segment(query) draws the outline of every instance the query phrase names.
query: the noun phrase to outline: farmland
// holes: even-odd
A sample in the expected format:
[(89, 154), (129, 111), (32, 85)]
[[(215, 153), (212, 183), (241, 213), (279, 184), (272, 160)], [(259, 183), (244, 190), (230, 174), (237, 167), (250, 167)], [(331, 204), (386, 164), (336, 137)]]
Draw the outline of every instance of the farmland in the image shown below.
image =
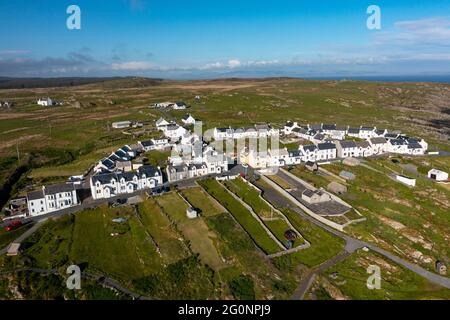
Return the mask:
[[(12, 90), (0, 90), (0, 100), (14, 101), (13, 109), (0, 111), (0, 188), (2, 205), (11, 197), (20, 196), (42, 184), (66, 181), (69, 176), (84, 174), (100, 159), (122, 145), (160, 136), (153, 123), (160, 117), (177, 121), (188, 112), (203, 122), (204, 128), (245, 126), (268, 122), (280, 129), (287, 119), (305, 123), (331, 123), (355, 125), (375, 125), (382, 128), (399, 129), (408, 134), (422, 137), (429, 142), (432, 150), (449, 150), (447, 129), (438, 123), (449, 120), (448, 107), (442, 102), (450, 99), (449, 85), (404, 83), (375, 83), (355, 81), (308, 81), (297, 79), (186, 81), (151, 81), (139, 78), (129, 78), (71, 87)], [(77, 264), (84, 270), (110, 277), (137, 293), (157, 299), (286, 299), (290, 297), (305, 272), (327, 261), (344, 250), (344, 241), (305, 219), (289, 208), (277, 207), (275, 211), (260, 196), (259, 191), (239, 178), (232, 181), (202, 180), (192, 187), (172, 190), (164, 195), (146, 198), (136, 206), (109, 207), (105, 205), (48, 221), (25, 242), (20, 257), (0, 257), (0, 268), (8, 270), (25, 266), (46, 269), (58, 269), (63, 275), (66, 265)], [(434, 272), (436, 260), (448, 261), (450, 234), (449, 206), (450, 190), (425, 178), (426, 171), (434, 167), (450, 172), (450, 157), (399, 157), (395, 163), (390, 159), (366, 160), (361, 166), (350, 167), (337, 163), (322, 166), (337, 176), (343, 169), (356, 174), (356, 180), (344, 182), (349, 191), (341, 197), (364, 215), (365, 222), (346, 227), (345, 231), (355, 238), (369, 242)], [(320, 275), (307, 297), (311, 299), (361, 299), (448, 298), (448, 293), (375, 254), (358, 252)], [(366, 265), (373, 262), (384, 264), (391, 273), (383, 290), (371, 296), (362, 286)], [(302, 166), (295, 166), (289, 171), (317, 187), (326, 187), (330, 181), (337, 181), (332, 176), (309, 172)], [(309, 248), (270, 259), (268, 255), (282, 252), (286, 241), (284, 233), (291, 226), (301, 235), (293, 246), (310, 243)], [(155, 109), (148, 107), (157, 101), (186, 101), (190, 108), (184, 111)], [(146, 153), (144, 163), (164, 167), (170, 151), (152, 151)], [(388, 177), (396, 171), (417, 178), (417, 188), (409, 188)], [(124, 120), (142, 121), (143, 129), (113, 130), (110, 123)], [(34, 105), (41, 95), (64, 101), (64, 106), (47, 108)], [(27, 229), (23, 227), (10, 233), (0, 231), (1, 248)], [(269, 176), (281, 187), (288, 189), (293, 186), (277, 176)], [(186, 210), (190, 205), (197, 210), (199, 218), (187, 219)], [(110, 295), (97, 289), (83, 294), (87, 297)], [(332, 271), (340, 275), (335, 279), (329, 277)], [(257, 187), (265, 182), (254, 181)]]

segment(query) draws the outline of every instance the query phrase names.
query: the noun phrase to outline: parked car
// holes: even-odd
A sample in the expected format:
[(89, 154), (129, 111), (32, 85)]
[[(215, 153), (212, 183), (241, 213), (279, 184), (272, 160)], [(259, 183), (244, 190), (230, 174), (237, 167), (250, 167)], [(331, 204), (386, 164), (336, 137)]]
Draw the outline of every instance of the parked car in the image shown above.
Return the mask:
[(7, 225), (5, 228), (6, 231), (11, 231), (16, 229), (22, 226), (24, 224), (19, 220), (15, 220), (17, 221), (14, 221)]

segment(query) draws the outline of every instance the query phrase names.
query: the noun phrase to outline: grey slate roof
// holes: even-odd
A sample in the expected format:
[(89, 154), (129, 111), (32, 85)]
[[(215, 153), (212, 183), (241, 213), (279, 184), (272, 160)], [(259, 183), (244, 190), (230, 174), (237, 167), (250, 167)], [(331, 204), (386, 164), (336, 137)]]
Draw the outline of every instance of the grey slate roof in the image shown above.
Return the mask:
[(383, 144), (387, 143), (387, 140), (385, 138), (381, 137), (374, 137), (376, 138), (371, 138), (370, 141), (372, 144)]
[(321, 144), (317, 144), (319, 145), (317, 146), (319, 150), (329, 150), (336, 149), (336, 145), (333, 143), (319, 143)]
[(348, 148), (356, 148), (357, 146), (355, 142), (353, 141), (341, 141), (339, 142), (341, 146), (341, 147), (345, 149)]
[(63, 184), (57, 184), (46, 186), (45, 187), (45, 195), (54, 194), (66, 192), (71, 192), (76, 189), (72, 183), (65, 183)]
[(315, 145), (305, 145), (307, 146), (303, 146), (303, 148), (306, 152), (307, 151), (313, 152), (318, 149), (317, 148)]
[(27, 196), (28, 201), (40, 199), (44, 198), (44, 194), (42, 190), (36, 190), (38, 191), (33, 191), (28, 193)]

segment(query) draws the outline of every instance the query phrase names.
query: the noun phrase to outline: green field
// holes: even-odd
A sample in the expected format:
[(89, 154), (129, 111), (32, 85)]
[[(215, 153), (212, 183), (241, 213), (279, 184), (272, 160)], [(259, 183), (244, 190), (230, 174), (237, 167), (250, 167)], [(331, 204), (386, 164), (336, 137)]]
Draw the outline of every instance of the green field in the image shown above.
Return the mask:
[(204, 191), (201, 187), (191, 188), (182, 190), (181, 192), (186, 199), (188, 200), (191, 205), (199, 211), (201, 215), (207, 217), (215, 215), (222, 213), (226, 211), (221, 205)]
[(189, 240), (189, 245), (193, 252), (198, 253), (201, 260), (216, 271), (226, 266), (225, 265), (218, 251), (215, 246), (215, 242), (217, 237), (215, 233), (210, 230), (201, 217), (194, 219), (187, 218), (186, 214), (186, 210), (188, 207), (184, 200), (177, 193), (171, 193), (157, 198), (157, 202), (168, 215), (175, 221), (177, 228), (179, 228), (185, 239)]
[(258, 246), (265, 252), (269, 254), (274, 253), (281, 250), (273, 240), (272, 240), (260, 224), (255, 219), (248, 210), (228, 193), (224, 187), (220, 185), (220, 183), (215, 180), (205, 180), (200, 182), (207, 192), (222, 204), (235, 218), (248, 233)]
[[(373, 252), (365, 252), (360, 250), (353, 254), (342, 262), (326, 270), (315, 282), (306, 298), (313, 299), (344, 299), (367, 300), (414, 300), (443, 299), (448, 300), (450, 297), (450, 290), (435, 285), (412, 272)], [(371, 275), (366, 272), (369, 265), (375, 265), (380, 267), (381, 277), (380, 289), (371, 290), (367, 288), (367, 278)]]
[(19, 228), (16, 229), (11, 231), (6, 231), (4, 228), (0, 229), (0, 248), (3, 248), (7, 246), (13, 241), (21, 235), (31, 227), (30, 223), (29, 225), (24, 225)]
[[(274, 210), (265, 202), (260, 198), (260, 194), (257, 190), (246, 183), (240, 178), (227, 181), (223, 183), (228, 189), (234, 193), (250, 206), (268, 228), (277, 238), (282, 243), (286, 243), (286, 239), (284, 233), (291, 228), (284, 217)], [(303, 239), (299, 238), (293, 244), (294, 247), (304, 243)]]
[[(450, 227), (450, 217), (448, 213), (450, 209), (450, 191), (432, 181), (425, 179), (418, 174), (405, 173), (417, 177), (417, 184), (415, 188), (410, 188), (388, 177), (393, 172), (389, 168), (402, 172), (399, 166), (395, 167), (390, 160), (371, 160), (366, 163), (371, 169), (361, 166), (348, 168), (341, 164), (334, 164), (325, 167), (329, 170), (337, 174), (343, 169), (352, 171), (357, 177), (354, 181), (349, 182), (349, 192), (342, 197), (358, 210), (367, 218), (366, 222), (347, 227), (350, 233), (367, 241), (376, 243), (391, 251), (428, 269), (433, 272), (436, 260), (441, 260), (450, 255), (449, 241)], [(448, 162), (450, 157), (439, 159)], [(422, 158), (424, 162), (428, 158)]]

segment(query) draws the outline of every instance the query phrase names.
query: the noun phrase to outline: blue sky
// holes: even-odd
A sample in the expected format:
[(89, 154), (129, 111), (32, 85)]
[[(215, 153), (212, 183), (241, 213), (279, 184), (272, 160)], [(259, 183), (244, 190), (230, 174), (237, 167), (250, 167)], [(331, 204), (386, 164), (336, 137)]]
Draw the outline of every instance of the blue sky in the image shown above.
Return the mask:
[[(137, 75), (170, 78), (192, 78), (232, 76), (347, 76), (450, 74), (450, 1), (421, 1), (309, 0), (208, 0), (171, 1), (153, 0), (38, 0), (0, 1), (0, 40), (0, 76), (98, 76)], [(66, 25), (66, 8), (73, 3), (81, 8), (81, 30), (67, 30)], [(367, 7), (374, 4), (381, 8), (381, 30), (367, 30)]]

